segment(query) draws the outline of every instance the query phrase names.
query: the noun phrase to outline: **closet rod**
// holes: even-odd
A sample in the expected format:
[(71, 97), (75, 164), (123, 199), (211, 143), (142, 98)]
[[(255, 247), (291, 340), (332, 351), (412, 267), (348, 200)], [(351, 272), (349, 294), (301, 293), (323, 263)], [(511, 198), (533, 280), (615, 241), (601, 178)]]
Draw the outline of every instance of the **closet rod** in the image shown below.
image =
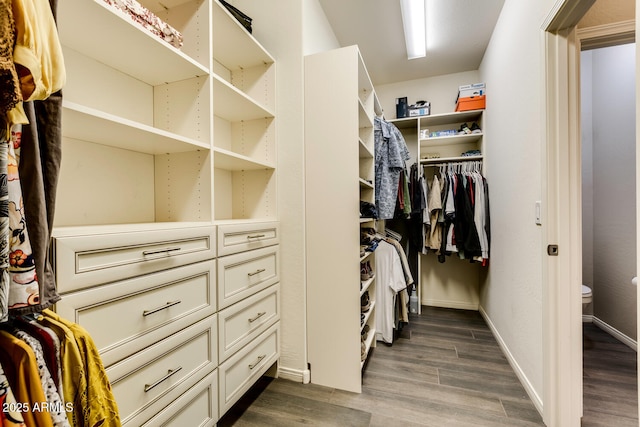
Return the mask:
[(459, 160), (446, 162), (436, 163), (425, 163), (421, 165), (424, 167), (438, 167), (445, 166), (454, 165), (465, 162), (476, 162), (481, 165), (482, 161), (483, 160), (474, 159), (471, 159), (467, 160)]

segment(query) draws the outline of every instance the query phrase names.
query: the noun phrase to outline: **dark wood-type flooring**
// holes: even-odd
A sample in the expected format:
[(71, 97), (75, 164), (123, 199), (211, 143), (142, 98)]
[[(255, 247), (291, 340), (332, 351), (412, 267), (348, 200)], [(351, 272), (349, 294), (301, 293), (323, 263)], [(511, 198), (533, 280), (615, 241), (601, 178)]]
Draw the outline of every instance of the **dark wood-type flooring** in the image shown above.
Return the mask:
[(582, 427), (638, 427), (637, 359), (637, 353), (632, 349), (591, 323), (584, 323), (583, 328), (583, 389), (584, 387)]
[[(217, 426), (352, 426), (356, 427), (431, 426), (443, 427), (486, 426), (544, 426), (542, 420), (479, 313), (472, 311), (423, 307), (422, 316), (414, 316), (391, 347), (378, 343), (365, 369), (362, 394), (357, 394), (312, 384), (305, 385), (281, 379), (262, 378), (219, 422)], [(584, 408), (583, 427), (638, 427), (637, 368), (637, 353), (592, 324), (584, 324)]]
[(263, 378), (219, 421), (218, 426), (297, 426), (301, 425), (353, 427), (432, 426), (442, 427), (487, 426), (543, 426), (542, 420), (479, 313), (474, 311), (443, 309), (424, 307), (422, 316), (412, 316), (410, 323), (391, 347), (378, 343), (365, 369), (362, 394), (357, 394), (312, 384), (303, 385), (287, 380)]

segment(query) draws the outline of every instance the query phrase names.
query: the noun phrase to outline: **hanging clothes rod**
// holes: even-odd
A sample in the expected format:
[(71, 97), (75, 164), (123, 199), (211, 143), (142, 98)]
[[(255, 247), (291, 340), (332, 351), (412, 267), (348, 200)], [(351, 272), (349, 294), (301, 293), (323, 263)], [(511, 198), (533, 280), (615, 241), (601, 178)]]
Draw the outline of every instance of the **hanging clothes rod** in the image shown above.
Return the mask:
[(470, 159), (468, 160), (459, 160), (451, 161), (436, 163), (423, 163), (422, 166), (425, 167), (437, 167), (453, 165), (460, 164), (468, 164), (472, 162), (474, 162), (480, 165), (482, 164), (482, 160), (474, 159)]

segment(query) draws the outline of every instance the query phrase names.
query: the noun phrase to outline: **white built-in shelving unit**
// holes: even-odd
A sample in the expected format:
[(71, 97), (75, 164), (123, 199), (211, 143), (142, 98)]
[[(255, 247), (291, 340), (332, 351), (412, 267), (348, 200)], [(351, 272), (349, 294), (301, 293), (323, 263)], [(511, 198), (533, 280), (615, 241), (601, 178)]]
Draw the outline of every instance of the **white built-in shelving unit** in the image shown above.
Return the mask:
[[(360, 200), (374, 203), (374, 117), (383, 113), (358, 48), (353, 46), (307, 56), (305, 60), (305, 132), (306, 161), (307, 305), (309, 359), (312, 382), (354, 392), (361, 392), (362, 372), (375, 344), (376, 281), (374, 277), (361, 281), (360, 264), (369, 262), (375, 272), (373, 252), (360, 253), (360, 227), (375, 228), (375, 218), (360, 217)], [(370, 308), (361, 311), (361, 298), (366, 292), (370, 297)], [(366, 339), (362, 339), (362, 333), (367, 328)]]
[(217, 0), (140, 0), (141, 4), (183, 35), (184, 45), (175, 48), (146, 29), (105, 0), (66, 0), (58, 4), (58, 26), (67, 72), (62, 115), (63, 157), (57, 196), (53, 249), (58, 289), (62, 297), (55, 310), (88, 329), (100, 349), (125, 425), (213, 425), (258, 378), (277, 362), (279, 355), (279, 236), (276, 185), (276, 137), (275, 59)]
[[(417, 157), (429, 182), (438, 169), (430, 166), (438, 166), (462, 162), (483, 161), (485, 149), (484, 145), (483, 118), (484, 110), (471, 110), (389, 120), (400, 129), (409, 147), (417, 146)], [(440, 305), (455, 308), (477, 308), (469, 306), (452, 306), (448, 301), (448, 289), (452, 287), (447, 282), (466, 283), (475, 290), (478, 279), (477, 266), (471, 264), (463, 266), (459, 263), (439, 264), (433, 255), (420, 255), (417, 281), (418, 313), (420, 313), (422, 304), (433, 305)], [(481, 132), (466, 134), (459, 134), (443, 136), (430, 136), (433, 132), (449, 130), (458, 131), (465, 122), (469, 127), (474, 123), (478, 124)], [(470, 150), (478, 151), (475, 155), (461, 155)]]

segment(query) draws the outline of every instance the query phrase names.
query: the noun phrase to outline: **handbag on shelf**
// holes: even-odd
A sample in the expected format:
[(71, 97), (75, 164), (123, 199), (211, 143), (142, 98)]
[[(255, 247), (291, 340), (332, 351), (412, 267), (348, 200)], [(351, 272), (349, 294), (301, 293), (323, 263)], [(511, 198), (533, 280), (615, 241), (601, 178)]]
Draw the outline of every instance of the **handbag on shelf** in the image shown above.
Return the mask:
[(252, 18), (251, 18), (235, 7), (223, 0), (220, 0), (220, 2), (234, 17), (249, 33), (252, 33)]

